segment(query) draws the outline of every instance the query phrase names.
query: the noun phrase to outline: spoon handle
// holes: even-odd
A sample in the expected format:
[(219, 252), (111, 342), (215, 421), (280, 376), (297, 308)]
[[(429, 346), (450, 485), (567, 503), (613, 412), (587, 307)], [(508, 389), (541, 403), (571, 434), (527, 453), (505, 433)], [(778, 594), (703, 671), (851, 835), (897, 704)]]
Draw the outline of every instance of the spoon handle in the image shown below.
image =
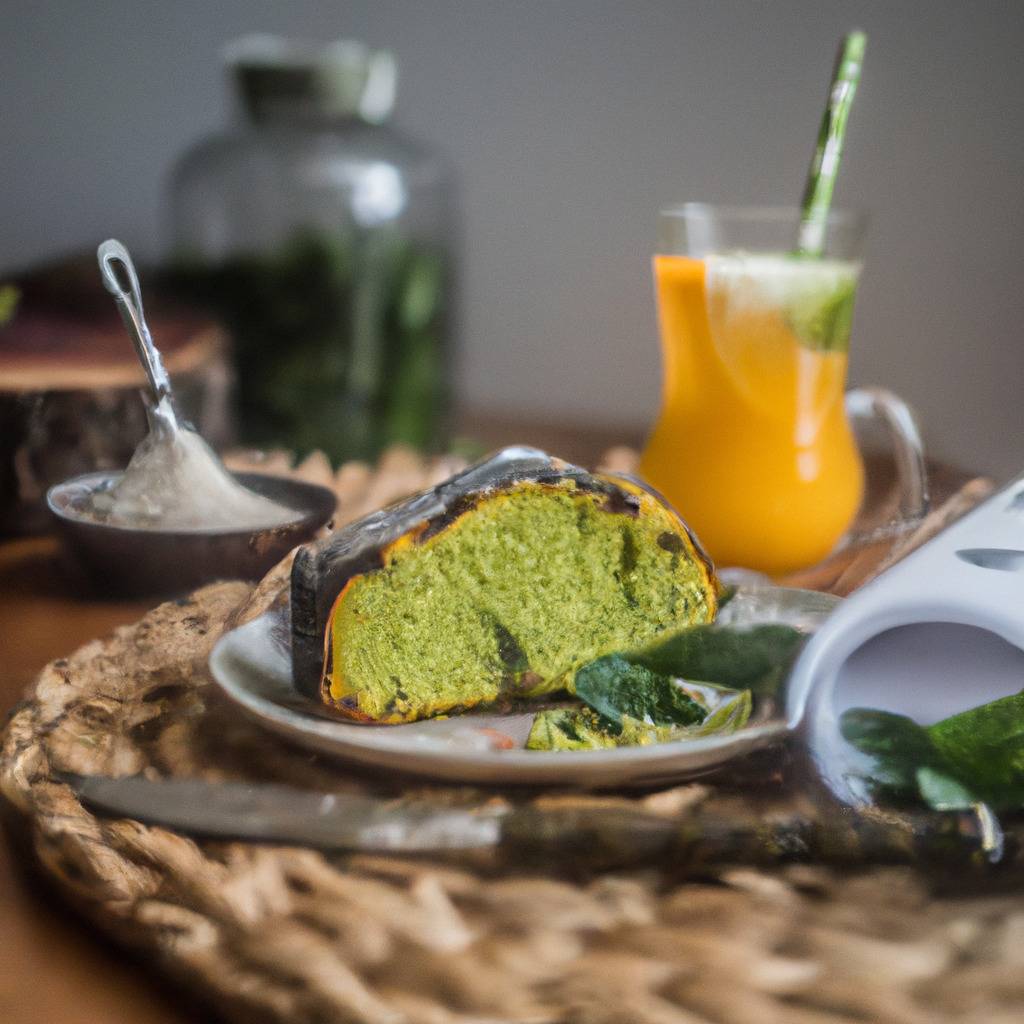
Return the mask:
[(116, 301), (122, 320), (132, 339), (138, 356), (145, 372), (154, 398), (154, 405), (159, 405), (167, 398), (170, 406), (171, 384), (159, 353), (154, 344), (145, 319), (138, 278), (133, 262), (127, 249), (122, 243), (110, 238), (98, 247), (97, 256), (104, 285)]

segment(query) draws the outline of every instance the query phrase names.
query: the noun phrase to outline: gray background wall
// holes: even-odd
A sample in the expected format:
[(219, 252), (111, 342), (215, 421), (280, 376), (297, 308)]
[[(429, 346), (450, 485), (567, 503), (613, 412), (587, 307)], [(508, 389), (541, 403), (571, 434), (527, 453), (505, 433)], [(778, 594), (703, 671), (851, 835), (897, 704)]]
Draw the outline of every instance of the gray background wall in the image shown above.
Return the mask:
[(799, 194), (838, 35), (858, 24), (870, 33), (865, 79), (853, 117), (838, 199), (870, 208), (874, 223), (854, 334), (853, 378), (892, 385), (920, 408), (934, 453), (1004, 473), (1024, 466), (1024, 349), (1020, 243), (1024, 219), (1021, 160), (1024, 137), (1024, 3), (956, 0), (889, 2), (604, 2), (577, 0), (288, 0), (231, 0), (8, 2), (0, 35), (3, 101), (0, 105), (0, 270), (116, 235), (149, 256), (160, 252), (162, 191), (169, 164), (191, 141), (224, 123), (230, 110), (217, 56), (224, 41), (245, 31), (277, 31), (323, 38), (349, 36), (394, 49), (402, 62), (397, 123), (445, 151), (461, 173), (465, 251), (459, 390), (466, 404), (554, 419), (634, 425), (650, 420), (656, 404), (659, 372), (648, 260), (658, 205), (689, 198), (738, 202), (792, 202)]

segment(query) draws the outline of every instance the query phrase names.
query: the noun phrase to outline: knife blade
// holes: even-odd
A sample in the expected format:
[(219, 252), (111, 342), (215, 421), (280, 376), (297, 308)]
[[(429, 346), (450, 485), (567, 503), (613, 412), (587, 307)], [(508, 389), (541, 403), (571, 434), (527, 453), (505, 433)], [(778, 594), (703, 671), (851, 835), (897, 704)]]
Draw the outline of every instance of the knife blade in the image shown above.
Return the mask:
[(796, 859), (852, 866), (883, 862), (972, 871), (997, 859), (1002, 838), (975, 811), (943, 814), (875, 812), (870, 809), (793, 807), (701, 808), (677, 818), (659, 815), (641, 807), (577, 805), (546, 808), (486, 801), (470, 808), (445, 807), (418, 799), (388, 800), (351, 794), (314, 792), (272, 783), (213, 782), (196, 778), (155, 780), (143, 776), (107, 777), (66, 774), (61, 776), (90, 810), (166, 827), (197, 837), (302, 845), (337, 851), (450, 854), (494, 849), (516, 866), (564, 864), (573, 868), (620, 868), (652, 863), (671, 863), (680, 874), (724, 863), (769, 865)]
[(487, 848), (500, 842), (502, 806), (486, 805), (474, 809), (447, 808), (424, 803), (398, 802), (340, 793), (320, 793), (279, 785), (180, 779), (155, 780), (139, 775), (116, 778), (67, 774), (62, 776), (89, 809), (159, 825), (197, 836), (307, 845), (323, 848), (415, 853)]
[(553, 810), (486, 800), (470, 808), (450, 808), (420, 800), (389, 800), (350, 794), (314, 792), (270, 783), (212, 782), (197, 778), (156, 780), (139, 775), (113, 778), (65, 773), (61, 776), (88, 809), (100, 814), (127, 817), (199, 837), (304, 845), (327, 850), (437, 854), (497, 849), (517, 863), (554, 858), (578, 865), (624, 865), (655, 860), (667, 854), (679, 836), (679, 823), (637, 808), (583, 806)]

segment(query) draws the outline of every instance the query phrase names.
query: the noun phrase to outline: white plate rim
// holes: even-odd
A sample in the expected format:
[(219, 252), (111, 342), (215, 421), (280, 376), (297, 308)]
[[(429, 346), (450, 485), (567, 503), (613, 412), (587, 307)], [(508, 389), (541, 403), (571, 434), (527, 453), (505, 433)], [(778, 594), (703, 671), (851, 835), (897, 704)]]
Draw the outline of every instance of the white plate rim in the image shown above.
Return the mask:
[[(697, 778), (751, 752), (782, 740), (791, 731), (782, 717), (724, 736), (714, 736), (641, 746), (579, 751), (480, 750), (421, 746), (409, 743), (402, 726), (371, 726), (330, 719), (277, 702), (254, 685), (255, 672), (248, 673), (239, 666), (241, 645), (251, 648), (273, 643), (272, 637), (287, 632), (287, 606), (280, 606), (224, 634), (214, 647), (209, 660), (211, 674), (221, 693), (251, 718), (273, 732), (306, 747), (363, 766), (388, 768), (401, 773), (472, 783), (573, 785), (587, 787), (643, 784)], [(288, 657), (278, 643), (275, 657), (282, 662)]]

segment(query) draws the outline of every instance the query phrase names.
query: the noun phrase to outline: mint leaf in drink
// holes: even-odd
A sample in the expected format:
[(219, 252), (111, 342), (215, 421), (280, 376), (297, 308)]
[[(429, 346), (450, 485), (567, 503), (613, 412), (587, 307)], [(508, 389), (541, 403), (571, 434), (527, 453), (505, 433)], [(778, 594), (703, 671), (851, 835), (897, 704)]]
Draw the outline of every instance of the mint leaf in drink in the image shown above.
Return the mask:
[[(709, 300), (709, 325), (713, 336), (728, 349), (728, 339), (732, 336), (774, 338), (773, 327), (792, 334), (801, 345), (820, 352), (848, 351), (860, 265), (852, 260), (826, 259), (791, 253), (768, 254), (726, 253), (706, 257), (706, 287)], [(725, 358), (729, 364), (738, 358), (735, 352)]]
[(855, 277), (837, 279), (831, 289), (816, 292), (810, 291), (798, 295), (787, 304), (786, 315), (792, 329), (802, 343), (815, 350), (844, 352), (848, 350), (852, 324), (857, 282)]

